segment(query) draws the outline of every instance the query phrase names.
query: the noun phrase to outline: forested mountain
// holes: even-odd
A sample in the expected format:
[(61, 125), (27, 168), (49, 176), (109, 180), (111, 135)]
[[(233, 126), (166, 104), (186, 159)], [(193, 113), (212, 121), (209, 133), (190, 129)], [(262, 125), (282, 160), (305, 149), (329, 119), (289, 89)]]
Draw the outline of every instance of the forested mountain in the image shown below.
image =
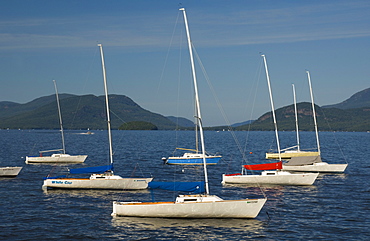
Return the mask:
[(195, 126), (194, 122), (191, 121), (187, 119), (182, 117), (168, 116), (166, 117), (171, 121), (175, 123), (177, 123), (178, 126), (183, 127), (193, 127)]
[[(25, 104), (21, 104), (7, 101), (4, 101), (0, 102), (0, 118), (13, 116), (19, 114), (35, 110), (47, 104), (54, 102), (56, 103), (56, 97), (55, 95), (51, 95), (49, 96), (41, 97), (34, 100)], [(76, 95), (66, 94), (60, 94), (59, 97), (60, 100), (71, 97), (75, 96)]]
[(333, 108), (346, 109), (350, 109), (366, 107), (370, 107), (370, 88), (368, 88), (366, 89), (356, 93), (353, 95), (348, 99), (340, 103), (332, 105), (328, 105), (322, 107), (324, 108)]
[[(370, 131), (370, 87), (353, 95), (348, 99), (338, 104), (321, 107), (315, 106), (319, 130), (324, 131)], [(55, 95), (51, 95), (38, 98), (26, 104), (22, 104), (6, 101), (0, 102), (0, 128), (21, 129), (59, 129), (59, 120)], [(101, 96), (87, 95), (79, 96), (67, 94), (59, 94), (64, 127), (65, 129), (106, 129), (105, 97)], [(171, 116), (167, 117), (149, 111), (144, 109), (128, 97), (123, 95), (110, 95), (111, 123), (113, 129), (118, 129), (122, 124), (130, 122), (145, 122), (153, 124), (158, 130), (190, 129), (194, 126), (193, 122), (184, 118), (179, 118)], [(295, 130), (295, 120), (294, 105), (289, 105), (276, 110), (276, 114), (278, 129), (282, 131)], [(274, 130), (271, 112), (267, 112), (256, 120), (233, 125), (234, 130)], [(313, 131), (314, 129), (311, 103), (303, 102), (298, 104), (299, 129), (303, 131)], [(223, 130), (229, 128), (225, 126), (207, 127), (206, 130)]]
[[(356, 108), (352, 109), (324, 108), (315, 105), (318, 128), (321, 131), (370, 131), (370, 107)], [(294, 105), (284, 107), (280, 108), (275, 111), (278, 128), (279, 131), (290, 131), (295, 130), (295, 120)], [(304, 102), (297, 104), (298, 114), (299, 131), (314, 131), (314, 123), (311, 103)], [(241, 126), (234, 128), (237, 130), (274, 130), (274, 127), (272, 117), (272, 112), (267, 112), (251, 124)]]
[[(54, 95), (40, 98), (25, 104), (18, 104), (10, 102), (0, 102), (0, 128), (20, 129), (55, 129), (59, 128), (59, 120), (56, 100)], [(82, 96), (68, 95), (60, 94), (60, 102), (63, 120), (63, 126), (67, 129), (106, 129), (106, 121), (105, 96), (86, 95)], [(109, 95), (111, 116), (111, 124), (113, 129), (116, 129), (124, 123), (134, 121), (145, 121), (153, 124), (160, 129), (175, 129), (175, 124), (163, 116), (146, 110), (142, 108), (128, 97), (121, 95)]]

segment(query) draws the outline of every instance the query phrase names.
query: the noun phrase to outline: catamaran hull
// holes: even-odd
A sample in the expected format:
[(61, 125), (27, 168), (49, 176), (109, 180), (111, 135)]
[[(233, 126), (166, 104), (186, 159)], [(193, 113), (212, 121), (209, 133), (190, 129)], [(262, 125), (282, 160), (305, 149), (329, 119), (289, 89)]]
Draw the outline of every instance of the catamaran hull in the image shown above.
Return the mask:
[[(167, 159), (166, 164), (173, 165), (203, 165), (203, 158), (191, 158), (175, 157), (171, 157)], [(207, 157), (206, 160), (206, 164), (209, 165), (216, 165), (219, 161), (221, 158), (221, 156), (216, 156), (214, 157)]]
[(134, 190), (145, 189), (148, 187), (148, 183), (154, 178), (132, 178), (110, 179), (84, 179), (62, 178), (57, 178), (55, 179), (48, 179), (44, 180), (43, 189), (106, 189), (111, 190), (115, 189), (124, 190)]
[(59, 155), (36, 157), (28, 157), (27, 155), (25, 163), (29, 164), (30, 163), (83, 163), (87, 157), (87, 155), (74, 155), (76, 156), (71, 155), (67, 155), (63, 154), (64, 155)]
[(223, 178), (222, 183), (225, 184), (260, 184), (281, 185), (312, 185), (316, 179), (319, 173), (308, 173), (300, 174), (290, 173), (288, 174), (266, 175), (227, 175), (223, 174)]
[(16, 177), (19, 173), (21, 171), (22, 167), (0, 167), (0, 177)]
[(255, 218), (259, 213), (267, 199), (245, 199), (241, 200), (228, 200), (209, 202), (180, 203), (172, 202), (144, 203), (116, 202), (118, 201), (113, 201), (113, 211), (112, 216), (141, 217), (164, 218)]
[(344, 172), (348, 164), (330, 164), (323, 162), (319, 162), (321, 163), (315, 163), (307, 165), (295, 166), (289, 166), (283, 165), (283, 170), (287, 171), (291, 171), (310, 172), (315, 172), (334, 173), (340, 173)]

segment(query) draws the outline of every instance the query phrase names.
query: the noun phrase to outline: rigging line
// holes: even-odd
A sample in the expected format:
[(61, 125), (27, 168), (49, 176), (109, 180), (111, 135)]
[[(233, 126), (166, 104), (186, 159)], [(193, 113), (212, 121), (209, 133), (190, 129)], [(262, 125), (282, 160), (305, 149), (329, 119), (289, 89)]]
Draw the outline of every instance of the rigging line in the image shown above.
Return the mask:
[[(249, 119), (250, 120), (251, 120), (254, 112), (255, 104), (257, 97), (257, 92), (261, 77), (261, 75), (263, 67), (263, 61), (260, 61), (260, 65), (258, 69), (257, 67), (254, 80), (255, 78), (256, 80), (253, 84), (253, 88), (250, 90), (255, 89), (252, 107), (251, 113)], [(249, 138), (250, 130), (252, 122), (251, 124), (251, 121), (248, 125), (247, 135), (246, 136), (244, 152), (246, 152), (247, 147)], [(256, 85), (256, 86), (254, 89), (254, 85)], [(251, 93), (250, 96), (252, 95)], [(248, 101), (247, 102), (248, 104)]]
[[(121, 123), (128, 123), (126, 122), (114, 112), (110, 109), (109, 108), (109, 112), (116, 117), (121, 121), (123, 122)], [(119, 141), (115, 141), (116, 144), (114, 144), (116, 147), (120, 144), (123, 138), (123, 133), (118, 140)], [(114, 155), (118, 148), (114, 148), (113, 152), (113, 156)]]
[(167, 49), (167, 51), (164, 65), (163, 66), (160, 77), (160, 80), (158, 84), (157, 91), (156, 95), (158, 96), (158, 92), (160, 88), (161, 83), (163, 79), (164, 74), (168, 60), (169, 53), (172, 45), (175, 33), (176, 27), (177, 27), (179, 18), (181, 13), (179, 11), (177, 17), (172, 33), (172, 34), (169, 45)]
[(233, 128), (230, 123), (221, 104), (209, 79), (208, 75), (200, 58), (194, 46), (193, 45), (193, 49), (198, 62), (200, 66), (204, 76), (215, 100), (219, 109), (227, 125), (230, 132), (234, 139), (241, 154), (243, 158), (243, 160), (247, 160), (246, 159), (245, 153), (243, 153), (242, 147), (233, 130)]
[[(220, 110), (222, 115), (228, 126), (230, 132), (242, 156), (242, 158), (246, 163), (247, 159), (245, 153), (243, 151), (240, 143), (236, 136), (236, 135), (229, 121), (221, 104), (211, 83), (207, 73), (201, 60), (193, 44), (192, 45), (193, 49), (197, 60), (200, 66), (204, 76), (215, 100)], [(266, 195), (260, 183), (257, 183), (257, 185), (265, 198), (266, 198)]]
[(145, 176), (144, 173), (150, 173), (150, 176), (153, 177), (152, 171), (151, 173), (150, 171), (148, 172), (149, 171), (144, 172), (141, 167), (141, 165), (139, 165), (139, 162), (136, 162), (136, 166), (137, 166), (140, 172), (143, 177)]
[(33, 147), (32, 147), (30, 152), (29, 155), (33, 154), (32, 153), (36, 148), (36, 142), (34, 142)]
[[(178, 145), (178, 138), (179, 132), (178, 134), (179, 122), (179, 114), (180, 96), (180, 88), (181, 78), (181, 74), (182, 68), (181, 70), (182, 50), (182, 37), (183, 31), (181, 31), (180, 45), (179, 52), (179, 62), (178, 73), (177, 92), (177, 101), (176, 114), (177, 116), (176, 120), (175, 139), (175, 147), (179, 146)], [(180, 11), (178, 14), (178, 19), (180, 15)], [(176, 152), (176, 149), (175, 150)]]
[[(201, 60), (194, 46), (193, 45), (193, 49), (198, 62), (200, 66), (204, 76), (215, 100), (220, 110), (223, 117), (226, 122), (230, 132), (236, 144), (239, 151), (242, 156), (242, 162), (248, 163), (247, 162), (247, 158), (245, 152), (244, 152), (240, 143), (231, 125), (221, 104), (211, 83), (207, 73)], [(257, 183), (257, 185), (265, 198), (266, 198), (266, 195), (260, 183)]]
[(332, 135), (339, 149), (341, 154), (342, 154), (342, 158), (343, 157), (345, 162), (346, 162), (347, 165), (348, 163), (346, 156), (345, 157), (344, 152), (340, 145), (338, 140), (335, 135), (335, 134), (332, 129), (330, 123), (328, 122), (328, 118), (327, 118), (323, 109), (325, 109), (320, 107), (321, 112), (323, 113), (324, 119), (325, 121), (332, 133)]
[[(327, 117), (326, 116), (324, 110), (324, 108), (322, 108), (319, 106), (322, 113), (324, 117), (324, 120), (328, 126), (332, 133), (332, 135), (336, 143), (339, 148), (341, 154), (343, 158), (347, 165), (348, 163), (346, 156), (345, 157), (344, 152), (340, 145), (338, 140), (334, 134), (334, 133), (330, 124)], [(315, 95), (312, 91), (313, 98), (317, 99), (316, 98), (314, 95)], [(315, 102), (314, 104), (316, 105)]]
[[(95, 48), (95, 51), (90, 63), (88, 72), (82, 89), (84, 93), (84, 91), (86, 88), (88, 79), (91, 72), (94, 61), (99, 50), (97, 49), (99, 48)], [(79, 100), (76, 106), (75, 113), (72, 120), (71, 127), (72, 127), (73, 127), (75, 119), (77, 115), (77, 112), (80, 106), (82, 100), (82, 96), (80, 96)]]

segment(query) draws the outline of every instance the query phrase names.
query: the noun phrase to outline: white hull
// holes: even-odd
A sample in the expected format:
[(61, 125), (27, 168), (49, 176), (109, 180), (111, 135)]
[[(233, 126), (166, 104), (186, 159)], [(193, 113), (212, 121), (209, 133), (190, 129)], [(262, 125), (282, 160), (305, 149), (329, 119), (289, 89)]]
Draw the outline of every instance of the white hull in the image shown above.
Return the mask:
[(50, 156), (48, 156), (26, 157), (26, 159), (25, 163), (29, 164), (30, 163), (83, 163), (87, 157), (87, 155), (78, 155), (60, 154), (54, 154)]
[(348, 164), (329, 164), (325, 162), (321, 162), (319, 163), (315, 163), (307, 165), (295, 166), (287, 166), (283, 165), (283, 170), (288, 171), (293, 171), (312, 172), (332, 172), (339, 173), (344, 172)]
[(19, 173), (21, 171), (22, 167), (0, 167), (0, 177), (16, 177)]
[[(267, 199), (253, 199), (231, 200), (223, 200), (217, 196), (211, 195), (200, 196), (198, 195), (182, 195), (177, 198), (176, 202), (151, 202), (147, 203), (143, 202), (121, 202), (113, 201), (113, 211), (112, 216), (144, 217), (163, 218), (255, 218), (259, 213)], [(179, 199), (183, 199), (182, 203)]]
[(131, 190), (145, 189), (148, 187), (148, 183), (154, 178), (123, 178), (116, 175), (112, 175), (106, 176), (103, 174), (94, 174), (89, 178), (62, 178), (48, 179), (44, 180), (43, 189), (108, 189)]
[(260, 184), (283, 185), (312, 185), (316, 179), (319, 173), (292, 173), (284, 171), (263, 171), (261, 175), (227, 175), (223, 174), (223, 178), (222, 183), (225, 184), (229, 183), (230, 184)]

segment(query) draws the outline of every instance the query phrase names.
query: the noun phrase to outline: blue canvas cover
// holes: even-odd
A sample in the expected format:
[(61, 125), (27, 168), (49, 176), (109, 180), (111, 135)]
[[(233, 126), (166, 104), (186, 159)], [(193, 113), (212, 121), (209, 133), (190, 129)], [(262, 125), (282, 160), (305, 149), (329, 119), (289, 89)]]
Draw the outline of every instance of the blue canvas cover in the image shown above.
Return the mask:
[(70, 174), (80, 174), (95, 173), (100, 174), (98, 173), (103, 173), (110, 170), (113, 171), (113, 165), (107, 165), (105, 166), (90, 167), (84, 168), (70, 169)]
[(153, 182), (153, 181), (148, 183), (148, 188), (153, 189), (161, 189), (175, 191), (179, 191), (197, 193), (204, 193), (205, 191), (205, 187), (204, 182)]

